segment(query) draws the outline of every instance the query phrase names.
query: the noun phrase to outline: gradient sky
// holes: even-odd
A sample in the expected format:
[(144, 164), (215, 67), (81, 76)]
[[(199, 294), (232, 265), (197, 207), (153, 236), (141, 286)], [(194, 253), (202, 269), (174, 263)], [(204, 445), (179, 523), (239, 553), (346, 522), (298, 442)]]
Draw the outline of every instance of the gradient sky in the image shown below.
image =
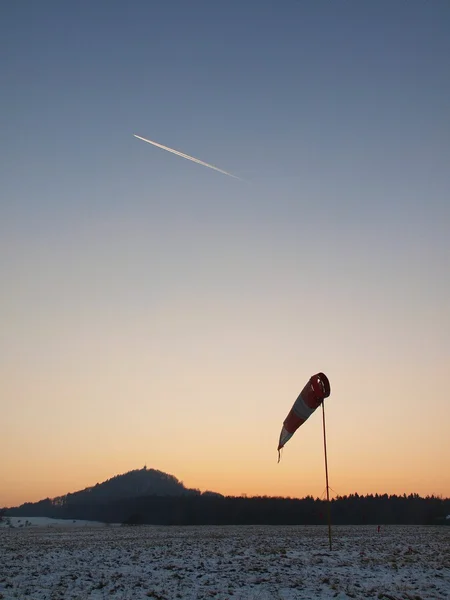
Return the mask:
[[(0, 5), (0, 183), (0, 416), (0, 506), (53, 497), (145, 465), (176, 475), (188, 487), (251, 495), (322, 496), (325, 489), (320, 411), (314, 414), (286, 446), (279, 465), (276, 450), (281, 424), (310, 375), (323, 370), (331, 380), (332, 394), (326, 402), (330, 482), (333, 492), (450, 494), (450, 405), (447, 379), (450, 365), (450, 6), (448, 0), (394, 1), (195, 0), (151, 1), (80, 0), (76, 2), (7, 0)], [(134, 133), (191, 154), (247, 180), (235, 180), (137, 140)]]

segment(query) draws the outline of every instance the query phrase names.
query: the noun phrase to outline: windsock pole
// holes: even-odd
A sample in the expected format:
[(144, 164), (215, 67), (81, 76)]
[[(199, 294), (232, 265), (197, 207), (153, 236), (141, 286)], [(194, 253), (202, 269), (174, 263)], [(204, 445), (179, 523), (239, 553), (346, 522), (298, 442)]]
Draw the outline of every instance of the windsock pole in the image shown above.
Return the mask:
[(325, 467), (326, 483), (327, 505), (328, 528), (329, 544), (330, 552), (332, 549), (331, 521), (331, 510), (329, 494), (329, 486), (328, 471), (327, 454), (326, 435), (325, 416), (324, 401), (323, 399), (322, 404), (323, 429), (324, 451)]

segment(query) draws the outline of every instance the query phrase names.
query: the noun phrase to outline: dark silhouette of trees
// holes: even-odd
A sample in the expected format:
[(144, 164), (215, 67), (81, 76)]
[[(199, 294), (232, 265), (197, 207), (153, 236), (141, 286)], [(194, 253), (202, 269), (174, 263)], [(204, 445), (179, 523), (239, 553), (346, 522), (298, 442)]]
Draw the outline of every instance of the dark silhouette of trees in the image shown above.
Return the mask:
[[(41, 516), (57, 518), (94, 520), (126, 524), (185, 525), (246, 525), (250, 524), (281, 525), (326, 524), (328, 508), (324, 500), (309, 496), (302, 498), (224, 496), (210, 491), (202, 493), (198, 490), (188, 489), (173, 476), (151, 469), (144, 468), (111, 478), (103, 483), (87, 489), (53, 499), (47, 499), (5, 510), (8, 516)], [(450, 500), (434, 496), (421, 497), (417, 494), (399, 496), (383, 494), (361, 496), (356, 493), (345, 496), (338, 496), (331, 501), (332, 523), (337, 524), (374, 525), (405, 524), (450, 524), (446, 516), (450, 514)]]
[[(179, 525), (299, 525), (326, 524), (327, 507), (326, 501), (309, 497), (300, 499), (269, 497), (246, 497), (219, 496), (194, 493), (190, 494), (163, 496), (153, 495), (107, 501), (84, 502), (68, 500), (63, 504), (56, 504), (48, 500), (8, 510), (8, 516), (44, 516), (58, 518), (94, 520), (132, 524)], [(332, 520), (334, 524), (374, 525), (405, 524), (449, 524), (445, 517), (450, 511), (450, 500), (433, 496), (424, 498), (415, 495), (405, 496), (389, 496), (385, 494), (377, 497), (372, 495), (362, 496), (352, 495), (334, 498), (331, 502)]]

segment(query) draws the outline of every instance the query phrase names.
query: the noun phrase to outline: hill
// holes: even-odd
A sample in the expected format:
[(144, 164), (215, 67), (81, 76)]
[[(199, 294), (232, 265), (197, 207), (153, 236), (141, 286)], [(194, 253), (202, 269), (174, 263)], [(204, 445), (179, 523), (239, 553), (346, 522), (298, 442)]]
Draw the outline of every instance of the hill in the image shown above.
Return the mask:
[(138, 470), (133, 470), (121, 475), (117, 475), (103, 482), (76, 492), (66, 494), (52, 499), (48, 498), (34, 503), (25, 503), (17, 507), (7, 509), (7, 515), (12, 516), (47, 517), (66, 516), (70, 519), (72, 514), (78, 507), (96, 506), (149, 496), (185, 496), (200, 493), (196, 490), (188, 489), (174, 476), (161, 471), (144, 467)]
[(126, 498), (153, 495), (164, 496), (181, 495), (191, 492), (175, 476), (153, 469), (148, 469), (145, 466), (143, 469), (130, 471), (124, 474), (117, 475), (103, 482), (74, 493), (54, 499), (56, 503), (70, 500), (71, 503), (100, 502), (120, 500)]

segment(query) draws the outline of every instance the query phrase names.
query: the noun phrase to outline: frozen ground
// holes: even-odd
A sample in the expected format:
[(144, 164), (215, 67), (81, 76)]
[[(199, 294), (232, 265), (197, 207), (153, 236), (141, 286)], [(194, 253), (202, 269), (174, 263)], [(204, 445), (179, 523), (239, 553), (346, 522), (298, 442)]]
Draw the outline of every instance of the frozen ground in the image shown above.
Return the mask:
[(0, 598), (7, 600), (14, 598), (38, 600), (84, 599), (115, 599), (198, 600), (203, 599), (274, 600), (363, 598), (421, 600), (450, 598), (450, 527), (386, 527), (378, 534), (375, 527), (334, 527), (334, 550), (329, 552), (326, 527), (148, 527), (4, 528), (0, 530)]

